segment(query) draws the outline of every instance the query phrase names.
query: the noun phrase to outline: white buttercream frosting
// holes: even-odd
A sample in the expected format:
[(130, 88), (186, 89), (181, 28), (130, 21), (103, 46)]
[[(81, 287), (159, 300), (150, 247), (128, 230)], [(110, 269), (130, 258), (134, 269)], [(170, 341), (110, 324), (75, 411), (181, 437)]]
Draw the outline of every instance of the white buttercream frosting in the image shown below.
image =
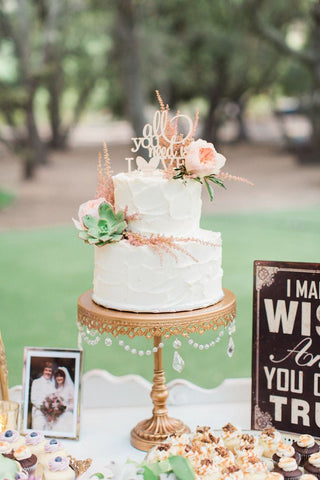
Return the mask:
[(297, 445), (303, 448), (307, 448), (312, 447), (315, 443), (313, 436), (307, 434), (303, 434), (302, 436), (301, 434), (297, 441)]
[(113, 177), (115, 198), (115, 210), (126, 210), (128, 215), (133, 215), (138, 214), (138, 217), (129, 222), (129, 229), (134, 232), (143, 233), (157, 233), (167, 235), (180, 235), (191, 234), (199, 228), (201, 212), (201, 184), (193, 180), (187, 179), (185, 182), (181, 180), (166, 179), (162, 170), (156, 170), (152, 172), (144, 173), (136, 170), (128, 173), (121, 173)]
[(295, 452), (295, 451), (294, 447), (288, 444), (281, 442), (278, 446), (276, 451), (276, 455), (279, 457), (290, 457), (294, 456)]
[(279, 468), (280, 468), (284, 471), (295, 471), (298, 467), (297, 463), (295, 459), (291, 457), (281, 457), (278, 463)]
[(194, 258), (190, 258), (186, 253), (173, 250), (175, 258), (164, 250), (162, 257), (148, 246), (133, 246), (126, 240), (95, 248), (95, 262), (93, 300), (97, 303), (106, 307), (122, 310), (142, 312), (165, 312), (187, 310), (204, 307), (215, 303), (223, 299), (221, 258), (222, 254), (221, 239), (220, 233), (198, 230), (197, 239), (218, 245), (214, 246), (190, 241), (179, 243), (181, 247)]
[(282, 474), (278, 472), (270, 472), (266, 475), (265, 480), (284, 480), (284, 478)]
[(308, 458), (309, 463), (318, 468), (320, 468), (320, 452), (319, 454), (318, 452), (313, 454)]
[(17, 460), (19, 461), (24, 460), (31, 457), (31, 455), (32, 455), (30, 450), (27, 446), (23, 445), (16, 450), (14, 451), (14, 455)]

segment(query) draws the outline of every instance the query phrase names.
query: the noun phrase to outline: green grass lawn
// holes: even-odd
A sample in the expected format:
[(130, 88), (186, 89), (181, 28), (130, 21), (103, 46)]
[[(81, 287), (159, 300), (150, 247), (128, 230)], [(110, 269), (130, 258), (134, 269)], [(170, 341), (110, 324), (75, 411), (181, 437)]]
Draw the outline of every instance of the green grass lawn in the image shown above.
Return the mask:
[[(22, 383), (23, 346), (58, 347), (76, 348), (77, 344), (76, 309), (78, 295), (91, 288), (93, 269), (93, 248), (78, 240), (76, 231), (71, 227), (39, 229), (30, 231), (17, 231), (2, 233), (0, 237), (1, 258), (0, 262), (1, 330), (7, 353), (10, 386)], [(210, 387), (219, 384), (224, 378), (250, 376), (251, 362), (253, 265), (254, 259), (314, 262), (320, 262), (320, 230), (319, 207), (292, 211), (210, 216), (203, 219), (203, 227), (222, 232), (223, 250), (224, 285), (236, 294), (238, 304), (237, 331), (234, 337), (236, 348), (234, 355), (230, 360), (226, 354), (227, 334), (216, 347), (203, 352), (193, 349), (184, 341), (180, 351), (187, 365), (180, 375), (171, 368), (173, 354), (172, 339), (166, 341), (164, 351), (164, 363), (167, 381), (181, 376), (202, 386)], [(153, 365), (150, 357), (138, 357), (125, 352), (116, 343), (108, 348), (101, 342), (97, 347), (84, 346), (84, 371), (94, 368), (104, 368), (117, 375), (137, 373), (151, 381)], [(200, 338), (200, 342), (206, 342), (215, 336), (213, 332), (209, 332)], [(149, 341), (141, 338), (137, 344), (146, 350), (150, 345)]]
[(14, 199), (14, 195), (11, 193), (6, 191), (0, 190), (0, 209), (1, 209), (8, 206), (12, 203)]

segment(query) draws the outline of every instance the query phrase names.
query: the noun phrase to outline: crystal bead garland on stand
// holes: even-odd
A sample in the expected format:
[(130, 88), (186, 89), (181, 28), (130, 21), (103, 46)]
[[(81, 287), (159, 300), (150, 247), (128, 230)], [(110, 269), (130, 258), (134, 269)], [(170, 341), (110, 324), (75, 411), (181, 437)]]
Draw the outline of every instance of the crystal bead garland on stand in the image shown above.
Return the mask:
[[(147, 451), (164, 440), (173, 433), (181, 433), (189, 431), (188, 427), (180, 420), (169, 417), (166, 403), (168, 394), (162, 363), (162, 352), (165, 341), (171, 337), (175, 338), (172, 343), (175, 358), (174, 367), (179, 373), (183, 370), (184, 362), (179, 352), (183, 339), (193, 348), (201, 350), (208, 350), (221, 340), (227, 328), (229, 333), (228, 356), (233, 353), (234, 347), (232, 336), (235, 330), (234, 321), (236, 314), (236, 300), (234, 294), (228, 290), (224, 288), (224, 298), (217, 304), (196, 310), (171, 313), (138, 313), (117, 311), (101, 307), (93, 302), (91, 298), (91, 290), (81, 295), (78, 301), (78, 314), (79, 344), (84, 339), (89, 345), (94, 346), (101, 340), (101, 336), (105, 334), (104, 345), (109, 348), (116, 343), (126, 351), (139, 356), (154, 357), (154, 373), (152, 390), (150, 395), (154, 406), (151, 418), (141, 421), (131, 430), (131, 444), (140, 450)], [(144, 337), (153, 342), (153, 347), (145, 350), (134, 347), (120, 337), (125, 336), (131, 340), (135, 337)], [(196, 342), (190, 335), (195, 334), (201, 335), (209, 330), (214, 332), (214, 339), (207, 343)], [(217, 332), (220, 327), (224, 328)]]

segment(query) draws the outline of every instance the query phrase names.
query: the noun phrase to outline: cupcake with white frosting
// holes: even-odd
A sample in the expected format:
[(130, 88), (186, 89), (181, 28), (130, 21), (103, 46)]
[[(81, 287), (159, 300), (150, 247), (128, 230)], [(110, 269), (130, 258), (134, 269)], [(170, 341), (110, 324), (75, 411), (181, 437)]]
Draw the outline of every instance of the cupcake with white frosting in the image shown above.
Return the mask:
[(31, 452), (28, 446), (24, 445), (22, 445), (14, 451), (14, 457), (19, 464), (20, 464), (22, 469), (26, 471), (29, 475), (35, 472), (37, 464), (38, 463), (36, 455)]
[(13, 453), (13, 449), (9, 442), (4, 441), (0, 441), (0, 454), (1, 454), (5, 457), (13, 459), (14, 457)]
[(259, 439), (259, 443), (262, 447), (263, 448), (262, 455), (268, 458), (272, 458), (272, 457), (276, 451), (278, 446), (282, 439), (282, 437), (279, 431), (272, 427), (268, 427), (263, 430), (260, 434)]
[(69, 465), (69, 458), (61, 456), (57, 456), (49, 462), (48, 468), (44, 469), (43, 476), (44, 480), (75, 480), (75, 473)]
[(318, 452), (313, 454), (312, 454), (304, 464), (304, 469), (306, 474), (310, 474), (313, 475), (319, 479), (320, 479), (320, 453)]
[(225, 446), (230, 449), (234, 454), (235, 452), (235, 448), (237, 448), (239, 444), (240, 440), (240, 437), (242, 433), (241, 430), (229, 422), (227, 424), (222, 427), (222, 434), (221, 436)]
[(295, 459), (298, 465), (300, 464), (301, 456), (294, 448), (292, 445), (284, 443), (285, 442), (280, 442), (275, 453), (272, 457), (272, 460), (276, 463), (274, 464), (278, 464), (280, 458), (286, 457), (290, 458), (291, 457)]
[(238, 465), (234, 464), (228, 467), (221, 472), (221, 480), (243, 480), (244, 478), (244, 474), (243, 472)]
[(298, 465), (295, 459), (291, 457), (282, 457), (279, 461), (277, 465), (275, 466), (274, 471), (282, 474), (285, 480), (297, 480), (301, 478), (302, 472), (298, 467)]
[(266, 475), (265, 480), (284, 480), (284, 478), (282, 474), (278, 472), (270, 472)]
[(266, 475), (268, 472), (266, 465), (260, 459), (256, 457), (257, 458), (250, 458), (245, 462), (243, 464), (241, 468), (244, 474), (244, 479), (247, 480), (264, 480)]
[(319, 446), (315, 441), (314, 437), (310, 435), (306, 434), (302, 434), (304, 435), (300, 435), (298, 439), (292, 444), (295, 449), (295, 451), (299, 453), (301, 455), (301, 459), (299, 465), (303, 467), (304, 464), (312, 454), (317, 453), (320, 451), (320, 447)]

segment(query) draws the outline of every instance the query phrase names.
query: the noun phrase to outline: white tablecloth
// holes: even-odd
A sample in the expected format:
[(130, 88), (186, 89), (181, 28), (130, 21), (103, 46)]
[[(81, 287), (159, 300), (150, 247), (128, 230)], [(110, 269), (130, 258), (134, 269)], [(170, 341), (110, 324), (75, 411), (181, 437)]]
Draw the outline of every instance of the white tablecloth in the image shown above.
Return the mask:
[[(79, 441), (67, 440), (62, 440), (69, 453), (79, 459), (84, 459), (89, 457), (93, 459), (93, 465), (90, 469), (91, 472), (96, 471), (102, 465), (112, 460), (119, 462), (124, 462), (128, 459), (135, 460), (139, 462), (143, 460), (145, 453), (138, 450), (130, 445), (130, 431), (138, 422), (151, 416), (151, 411), (149, 407), (123, 407), (119, 408), (86, 409), (82, 410), (80, 437)], [(215, 429), (219, 429), (229, 421), (243, 429), (250, 429), (250, 405), (246, 402), (234, 402), (229, 402), (182, 406), (169, 406), (169, 415), (180, 419), (189, 426), (192, 432), (199, 425), (207, 425)]]

